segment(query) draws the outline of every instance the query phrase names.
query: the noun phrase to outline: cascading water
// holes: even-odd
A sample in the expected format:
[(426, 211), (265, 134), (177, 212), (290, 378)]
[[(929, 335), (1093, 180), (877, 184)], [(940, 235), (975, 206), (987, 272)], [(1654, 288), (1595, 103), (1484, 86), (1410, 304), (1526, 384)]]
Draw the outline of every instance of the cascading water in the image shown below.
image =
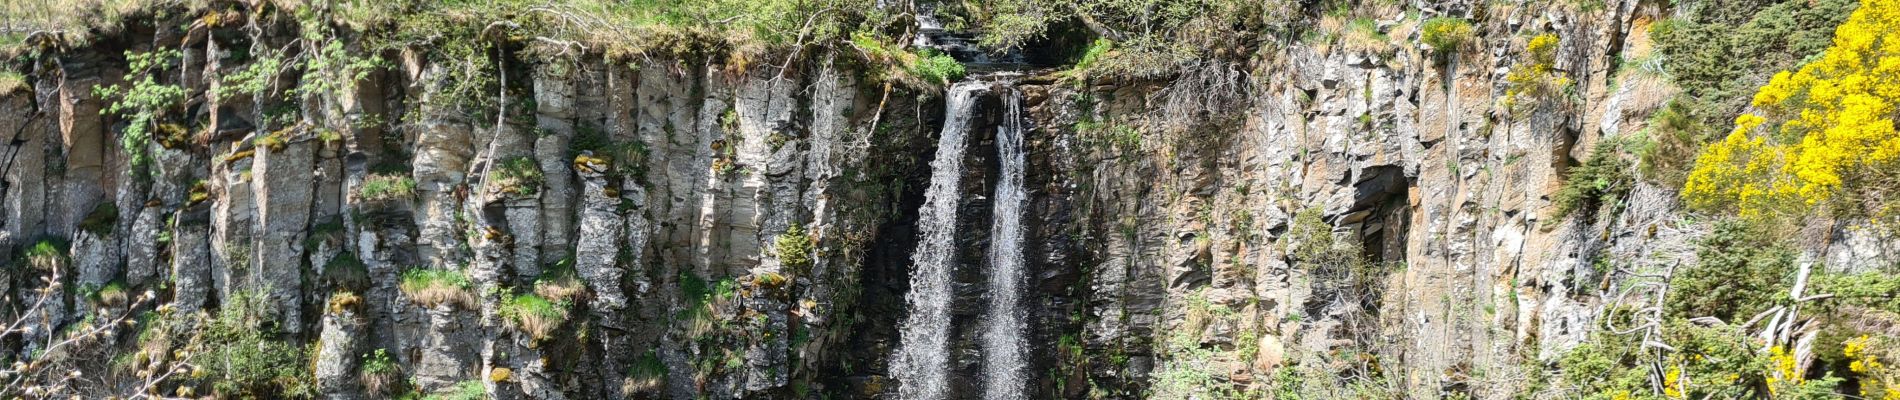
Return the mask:
[(944, 125), (932, 165), (932, 174), (919, 220), (921, 236), (913, 256), (909, 290), (905, 297), (909, 313), (900, 330), (899, 350), (891, 369), (898, 381), (900, 398), (910, 400), (933, 400), (946, 398), (948, 385), (949, 350), (952, 290), (951, 274), (955, 260), (955, 231), (966, 134), (970, 131), (977, 97), (988, 88), (988, 83), (978, 80), (968, 80), (953, 85), (947, 92)]
[(1002, 96), (1005, 109), (1004, 119), (998, 129), (996, 139), (1001, 175), (995, 190), (990, 254), (988, 326), (982, 337), (985, 377), (984, 398), (995, 400), (1025, 400), (1024, 357), (1024, 319), (1020, 312), (1020, 286), (1023, 280), (1022, 207), (1025, 201), (1023, 178), (1025, 158), (1023, 150), (1023, 134), (1020, 93), (1012, 87)]

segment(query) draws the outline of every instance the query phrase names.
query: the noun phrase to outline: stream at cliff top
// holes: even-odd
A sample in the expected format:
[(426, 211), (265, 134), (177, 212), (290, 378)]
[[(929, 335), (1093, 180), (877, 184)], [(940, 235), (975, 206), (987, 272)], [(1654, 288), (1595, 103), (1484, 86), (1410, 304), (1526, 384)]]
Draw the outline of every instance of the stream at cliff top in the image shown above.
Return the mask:
[(966, 135), (970, 129), (978, 96), (989, 88), (987, 82), (972, 79), (957, 83), (947, 90), (945, 120), (933, 162), (930, 181), (919, 217), (921, 236), (913, 255), (909, 290), (905, 296), (908, 314), (900, 329), (899, 349), (891, 369), (900, 384), (900, 397), (904, 399), (943, 399), (947, 395), (952, 291), (951, 273), (955, 262), (955, 233), (960, 182)]
[(993, 223), (991, 235), (989, 285), (990, 302), (987, 317), (988, 326), (983, 335), (985, 398), (996, 400), (1017, 400), (1025, 398), (1025, 367), (1024, 320), (1020, 306), (1021, 284), (1024, 278), (1022, 211), (1025, 198), (1023, 179), (1025, 158), (1023, 147), (1023, 117), (1021, 113), (1021, 94), (1012, 83), (1005, 83), (1006, 89), (1002, 95), (1004, 114), (997, 131), (996, 144), (1001, 172), (993, 200)]

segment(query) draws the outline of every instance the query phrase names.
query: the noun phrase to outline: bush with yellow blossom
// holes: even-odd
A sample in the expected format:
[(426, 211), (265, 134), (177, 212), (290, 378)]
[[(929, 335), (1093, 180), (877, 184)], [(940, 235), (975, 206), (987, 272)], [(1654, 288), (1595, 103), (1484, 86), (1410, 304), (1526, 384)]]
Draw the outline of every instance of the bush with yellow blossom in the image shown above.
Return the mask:
[(1892, 197), (1900, 186), (1900, 132), (1895, 129), (1896, 105), (1900, 105), (1900, 0), (1863, 0), (1862, 5), (1836, 30), (1833, 45), (1818, 58), (1797, 70), (1778, 73), (1751, 100), (1758, 112), (1740, 115), (1728, 137), (1703, 149), (1685, 185), (1682, 196), (1691, 206), (1710, 211), (1733, 211), (1751, 219), (1797, 216), (1819, 207), (1843, 216), (1865, 216), (1883, 219), (1900, 215), (1900, 198)]
[(1844, 344), (1842, 353), (1849, 362), (1848, 370), (1862, 377), (1860, 381), (1860, 397), (1867, 399), (1900, 400), (1900, 372), (1884, 362), (1883, 358), (1892, 357), (1893, 344), (1891, 339), (1884, 337), (1875, 337), (1864, 334), (1848, 340)]
[(1533, 37), (1526, 43), (1524, 60), (1513, 66), (1505, 77), (1506, 83), (1505, 93), (1499, 100), (1499, 106), (1514, 114), (1561, 99), (1571, 84), (1571, 80), (1555, 69), (1555, 65), (1560, 38), (1555, 34), (1545, 33)]

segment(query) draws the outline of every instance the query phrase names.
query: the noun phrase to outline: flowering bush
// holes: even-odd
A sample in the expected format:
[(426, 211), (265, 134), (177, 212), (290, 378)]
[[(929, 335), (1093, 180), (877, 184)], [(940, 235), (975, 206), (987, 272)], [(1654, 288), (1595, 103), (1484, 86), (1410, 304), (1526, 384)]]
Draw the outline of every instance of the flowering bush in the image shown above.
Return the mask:
[(1900, 3), (1868, 0), (1837, 29), (1833, 45), (1816, 60), (1795, 71), (1781, 71), (1753, 97), (1752, 104), (1759, 112), (1737, 116), (1734, 129), (1722, 140), (1702, 150), (1682, 192), (1689, 205), (1706, 210), (1735, 211), (1748, 218), (1794, 215), (1821, 206), (1841, 214), (1886, 217), (1900, 214), (1900, 202), (1890, 196), (1900, 183), (1900, 132), (1895, 129), (1894, 115), (1900, 100), (1900, 32)]

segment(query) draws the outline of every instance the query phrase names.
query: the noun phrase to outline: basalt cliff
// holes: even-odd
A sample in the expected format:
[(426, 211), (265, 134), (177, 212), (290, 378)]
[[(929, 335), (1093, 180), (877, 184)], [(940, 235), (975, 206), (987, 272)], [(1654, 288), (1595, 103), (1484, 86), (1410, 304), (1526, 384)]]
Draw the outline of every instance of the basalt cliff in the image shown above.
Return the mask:
[[(1009, 1), (992, 4), (834, 0), (738, 9), (723, 21), (708, 18), (634, 32), (584, 2), (328, 4), (269, 1), (150, 2), (88, 27), (58, 26), (18, 13), (0, 97), (0, 362), (0, 398), (177, 398), (811, 399), (1246, 398), (1761, 398), (1900, 395), (1898, 316), (1900, 248), (1879, 211), (1855, 214), (1812, 200), (1801, 218), (1754, 218), (1747, 199), (1727, 208), (1691, 197), (1715, 146), (1749, 115), (1775, 115), (1771, 79), (1850, 51), (1849, 24), (1900, 23), (1891, 0), (1413, 2)], [(1893, 31), (1874, 31), (1867, 68), (1900, 60)], [(1873, 150), (1837, 193), (1897, 165)], [(1038, 16), (1039, 32), (1011, 37), (1015, 13)], [(746, 41), (721, 26), (764, 25)], [(1856, 204), (1882, 204), (1886, 191), (1869, 188)], [(1195, 28), (1242, 39), (1196, 41)], [(1876, 113), (1891, 134), (1893, 106)]]

